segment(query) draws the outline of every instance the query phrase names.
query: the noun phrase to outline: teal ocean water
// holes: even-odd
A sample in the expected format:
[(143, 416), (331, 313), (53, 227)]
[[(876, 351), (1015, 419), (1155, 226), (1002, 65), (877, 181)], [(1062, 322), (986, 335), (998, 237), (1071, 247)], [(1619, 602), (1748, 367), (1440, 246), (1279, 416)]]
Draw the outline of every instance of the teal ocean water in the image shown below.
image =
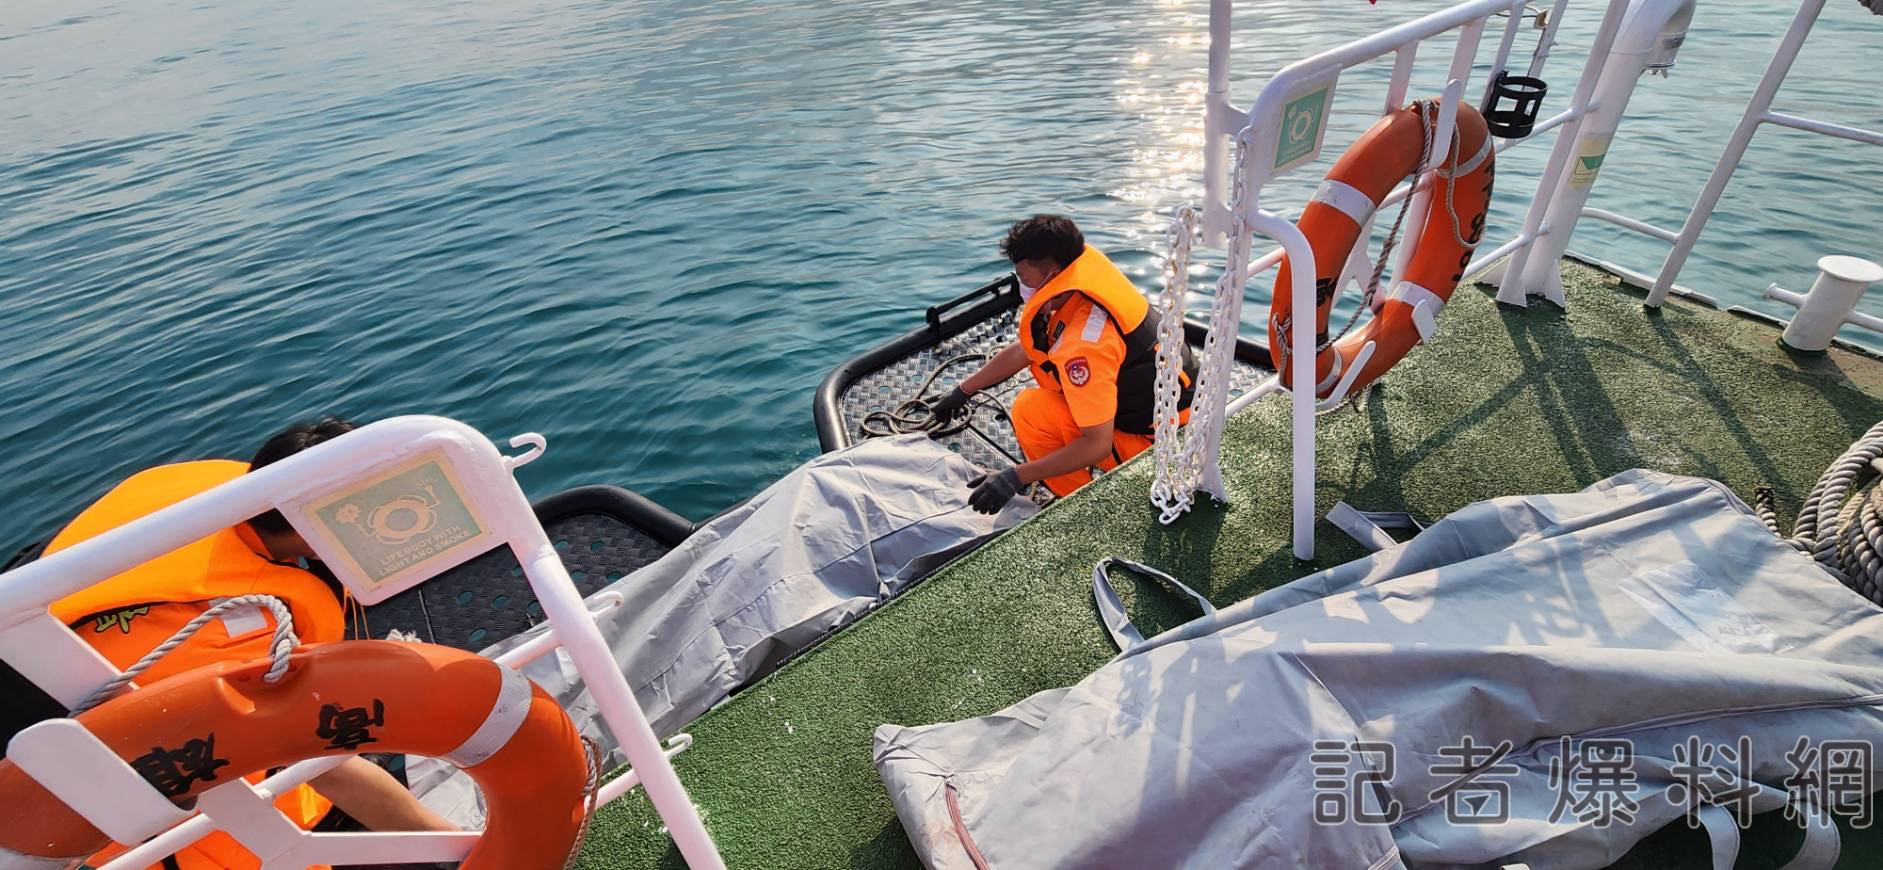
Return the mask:
[[(550, 452), (520, 475), (534, 494), (586, 482), (624, 483), (698, 519), (747, 495), (818, 451), (808, 408), (816, 382), (841, 360), (917, 324), (921, 309), (1005, 271), (994, 244), (1007, 221), (1035, 210), (1067, 211), (1151, 288), (1168, 213), (1200, 192), (1199, 114), (1208, 26), (1204, 0), (700, 3), (563, 0), (266, 2), (262, 0), (12, 0), (0, 18), (0, 458), (0, 545), (47, 534), (100, 490), (146, 464), (210, 456), (245, 456), (283, 422), (329, 411), (366, 419), (419, 411), (457, 417), (498, 438), (533, 429), (549, 436)], [(1766, 129), (1682, 280), (1731, 301), (1752, 303), (1769, 280), (1802, 290), (1820, 253), (1878, 254), (1883, 169), (1864, 146)], [(1705, 0), (1674, 77), (1646, 83), (1591, 204), (1677, 227), (1786, 21), (1786, 4)], [(1443, 5), (1436, 2), (1239, 2), (1236, 100), (1244, 105), (1283, 63)], [(1862, 126), (1883, 127), (1870, 73), (1883, 66), (1883, 24), (1850, 0), (1834, 0), (1778, 106)], [(1351, 139), (1378, 111), (1384, 63), (1343, 78), (1330, 142)], [(1501, 172), (1492, 238), (1509, 237), (1546, 145), (1512, 151)], [(1661, 243), (1586, 223), (1574, 245), (1645, 270), (1659, 266)], [(1577, 2), (1549, 77), (1566, 94), (1599, 7)], [(1321, 172), (1317, 165), (1278, 183), (1270, 201), (1296, 209)], [(1423, 58), (1419, 91), (1437, 91), (1440, 49)], [(1252, 287), (1248, 321), (1259, 324), (1267, 277)]]

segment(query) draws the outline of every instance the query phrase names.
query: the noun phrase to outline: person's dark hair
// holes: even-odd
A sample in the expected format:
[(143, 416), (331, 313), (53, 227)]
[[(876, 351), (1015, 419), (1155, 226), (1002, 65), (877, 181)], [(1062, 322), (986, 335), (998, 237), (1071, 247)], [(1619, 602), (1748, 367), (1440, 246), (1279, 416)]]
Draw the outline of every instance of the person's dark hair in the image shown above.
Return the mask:
[(1032, 217), (1015, 222), (999, 245), (1001, 252), (1013, 263), (1044, 258), (1053, 260), (1061, 269), (1067, 267), (1084, 252), (1085, 242), (1082, 233), (1071, 219), (1062, 215), (1037, 214)]
[[(258, 450), (251, 461), (251, 471), (268, 465), (351, 431), (358, 427), (353, 422), (337, 416), (325, 416), (316, 420), (297, 423), (270, 437)], [(279, 511), (272, 510), (249, 520), (249, 524), (259, 532), (274, 534), (285, 534), (293, 531), (292, 526)]]

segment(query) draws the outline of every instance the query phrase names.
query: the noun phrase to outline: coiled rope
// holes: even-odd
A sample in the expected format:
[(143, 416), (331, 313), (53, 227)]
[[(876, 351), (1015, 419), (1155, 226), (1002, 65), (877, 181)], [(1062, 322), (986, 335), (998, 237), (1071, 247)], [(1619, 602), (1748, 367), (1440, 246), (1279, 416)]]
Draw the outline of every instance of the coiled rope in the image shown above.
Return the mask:
[[(933, 405), (947, 394), (934, 395), (929, 391), (944, 372), (957, 365), (988, 360), (988, 355), (980, 352), (970, 352), (945, 359), (933, 370), (918, 389), (914, 397), (898, 405), (894, 411), (874, 411), (864, 416), (858, 425), (863, 435), (870, 437), (880, 437), (918, 432), (925, 432), (935, 437), (943, 437), (960, 432), (968, 426), (971, 409), (967, 409), (953, 422), (944, 426), (937, 423), (933, 416)], [(977, 394), (970, 397), (971, 404), (989, 404), (985, 398)], [(998, 410), (998, 404), (991, 405)]]
[(997, 420), (1008, 420), (1008, 411), (998, 402), (988, 397), (984, 392), (971, 395), (969, 406), (953, 421), (945, 425), (938, 424), (933, 416), (933, 405), (946, 394), (934, 394), (930, 392), (943, 373), (954, 366), (987, 360), (989, 355), (982, 352), (970, 352), (945, 359), (933, 370), (917, 390), (915, 397), (901, 403), (892, 411), (875, 411), (865, 415), (859, 423), (859, 429), (864, 436), (870, 438), (915, 433), (927, 433), (933, 438), (943, 438), (966, 430), (974, 433), (1016, 465), (1025, 461), (1002, 446), (1001, 442), (974, 425), (972, 418), (973, 407), (978, 406), (991, 410)]
[(71, 711), (71, 716), (77, 716), (113, 697), (150, 666), (186, 641), (211, 621), (231, 610), (245, 606), (267, 607), (275, 617), (275, 629), (271, 646), (272, 665), (262, 678), (269, 683), (277, 682), (286, 672), (290, 654), (300, 641), (294, 632), (292, 615), (287, 605), (277, 597), (259, 593), (228, 598), (204, 611), (114, 679), (94, 692)]
[(1883, 475), (1883, 422), (1878, 422), (1828, 467), (1807, 496), (1789, 539), (1780, 531), (1773, 504), (1773, 491), (1767, 486), (1755, 490), (1753, 508), (1763, 523), (1793, 547), (1807, 554), (1844, 583), (1873, 602), (1883, 605), (1883, 496), (1876, 485), (1857, 486), (1866, 469)]

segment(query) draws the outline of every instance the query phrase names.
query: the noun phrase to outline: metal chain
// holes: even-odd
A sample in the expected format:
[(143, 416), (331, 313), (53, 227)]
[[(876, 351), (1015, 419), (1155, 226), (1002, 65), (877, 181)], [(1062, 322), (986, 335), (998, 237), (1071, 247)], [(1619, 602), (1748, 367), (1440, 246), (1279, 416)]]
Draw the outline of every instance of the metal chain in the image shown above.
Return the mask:
[(275, 628), (271, 647), (272, 665), (262, 678), (267, 683), (278, 682), (287, 670), (290, 653), (300, 641), (294, 633), (292, 615), (287, 605), (278, 598), (269, 595), (251, 594), (226, 599), (204, 611), (110, 682), (101, 687), (72, 709), (70, 716), (77, 716), (108, 700), (157, 661), (183, 643), (214, 619), (240, 606), (266, 606), (275, 617)]
[(1164, 292), (1159, 326), (1154, 415), (1154, 454), (1156, 473), (1150, 496), (1167, 523), (1188, 509), (1193, 494), (1172, 490), (1171, 482), (1195, 479), (1194, 472), (1185, 464), (1190, 455), (1183, 448), (1179, 433), (1180, 376), (1185, 341), (1183, 321), (1188, 292), (1188, 269), (1197, 223), (1196, 210), (1186, 205), (1179, 207), (1167, 232), (1167, 252), (1164, 262)]
[(1247, 191), (1246, 166), (1252, 146), (1253, 129), (1245, 127), (1237, 136), (1236, 157), (1231, 171), (1232, 193), (1229, 207), (1228, 258), (1217, 284), (1188, 426), (1178, 430), (1173, 439), (1182, 443), (1168, 466), (1159, 465), (1159, 477), (1153, 488), (1154, 501), (1160, 509), (1160, 522), (1168, 525), (1193, 506), (1194, 494), (1203, 487), (1204, 471), (1217, 457), (1203, 455), (1214, 434), (1220, 431), (1225, 400), (1218, 400), (1219, 385), (1228, 383), (1239, 324), (1232, 321), (1241, 296), (1248, 253)]
[(992, 407), (1004, 418), (1005, 413), (997, 404), (978, 394), (971, 394), (968, 407), (964, 408), (959, 418), (946, 425), (939, 424), (933, 417), (933, 405), (947, 396), (945, 392), (938, 395), (930, 392), (943, 373), (954, 366), (988, 360), (988, 353), (968, 352), (945, 359), (932, 371), (917, 390), (915, 397), (901, 403), (893, 410), (872, 411), (859, 421), (859, 430), (865, 437), (881, 437), (925, 431), (937, 439), (968, 429), (975, 404)]
[(1204, 456), (1203, 452), (1225, 423), (1223, 417), (1226, 398), (1217, 396), (1229, 379), (1236, 337), (1240, 328), (1236, 312), (1243, 294), (1252, 232), (1247, 223), (1248, 195), (1247, 163), (1253, 147), (1254, 129), (1245, 127), (1238, 135), (1236, 158), (1234, 164), (1227, 254), (1224, 272), (1217, 284), (1204, 351), (1206, 362), (1200, 369), (1195, 395), (1202, 398), (1200, 412), (1193, 410), (1191, 429), (1185, 439), (1185, 466), (1192, 470), (1193, 477), (1187, 481), (1184, 491), (1193, 493), (1204, 486), (1203, 476), (1207, 465), (1217, 462), (1217, 456)]

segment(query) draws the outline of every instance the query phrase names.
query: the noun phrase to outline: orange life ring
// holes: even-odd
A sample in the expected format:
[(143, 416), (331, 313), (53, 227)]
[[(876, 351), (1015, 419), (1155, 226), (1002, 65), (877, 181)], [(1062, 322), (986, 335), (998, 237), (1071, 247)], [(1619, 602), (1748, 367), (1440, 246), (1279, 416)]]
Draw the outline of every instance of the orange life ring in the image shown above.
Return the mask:
[[(1326, 398), (1369, 340), (1377, 345), (1348, 390), (1355, 394), (1387, 371), (1424, 337), (1413, 313), (1422, 301), (1434, 317), (1453, 293), (1483, 233), (1493, 185), (1495, 151), (1485, 121), (1475, 108), (1459, 105), (1449, 156), (1440, 166), (1420, 235), (1407, 267), (1368, 322), (1317, 353), (1317, 395)], [(1416, 171), (1433, 102), (1397, 110), (1374, 124), (1337, 160), (1296, 224), (1314, 249), (1317, 346), (1326, 343), (1329, 319), (1341, 275), (1369, 217), (1393, 188)], [(1292, 386), (1289, 345), (1292, 323), (1291, 265), (1284, 257), (1272, 297), (1269, 333), (1271, 356), (1284, 386)]]
[[(563, 708), (519, 673), (474, 654), (440, 646), (382, 641), (345, 641), (304, 647), (293, 654), (287, 673), (275, 684), (264, 681), (269, 659), (209, 665), (172, 676), (120, 696), (78, 716), (77, 720), (174, 802), (250, 773), (285, 766), (305, 759), (364, 751), (417, 754), (448, 759), (466, 769), (481, 789), (488, 807), (488, 826), (461, 866), (466, 870), (561, 867), (572, 848), (586, 813), (588, 764), (585, 746)], [(8, 761), (0, 760), (0, 792), (9, 810), (0, 824), (0, 853), (76, 862), (106, 847), (110, 839)]]

